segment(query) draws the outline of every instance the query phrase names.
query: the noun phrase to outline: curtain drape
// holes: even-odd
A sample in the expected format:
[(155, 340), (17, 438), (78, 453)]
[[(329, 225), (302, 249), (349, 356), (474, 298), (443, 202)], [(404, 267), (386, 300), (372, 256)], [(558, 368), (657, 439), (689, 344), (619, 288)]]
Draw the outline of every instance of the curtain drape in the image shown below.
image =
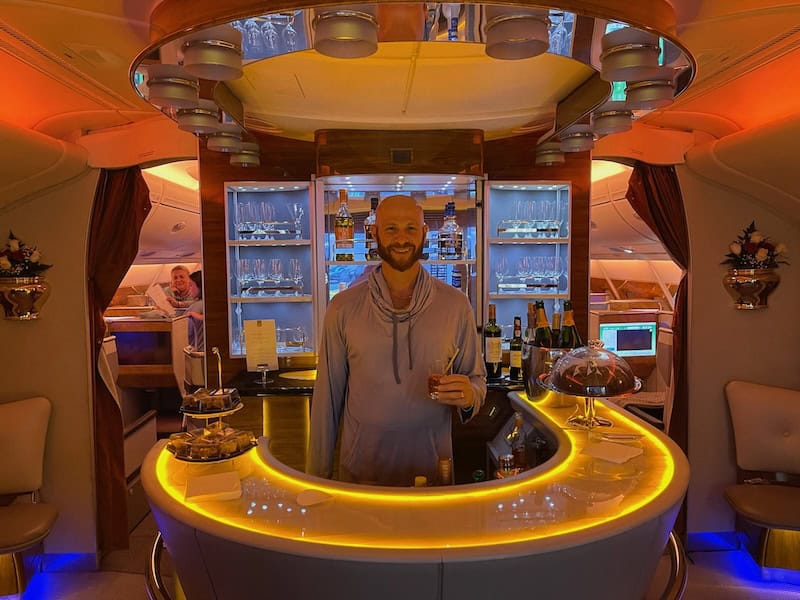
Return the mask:
[(128, 536), (123, 445), (123, 426), (121, 410), (101, 378), (97, 368), (98, 360), (106, 330), (103, 314), (122, 280), (137, 254), (141, 228), (150, 209), (149, 190), (138, 166), (117, 170), (101, 170), (94, 200), (90, 224), (87, 256), (88, 300), (90, 315), (90, 333), (93, 344), (93, 357), (92, 370), (94, 374), (93, 395), (98, 546), (102, 552), (128, 547)]
[(626, 196), (633, 208), (658, 237), (672, 258), (684, 271), (676, 296), (673, 320), (673, 356), (674, 398), (668, 434), (680, 446), (684, 453), (688, 453), (688, 410), (687, 351), (688, 338), (687, 323), (688, 294), (686, 274), (690, 266), (688, 230), (680, 186), (674, 166), (658, 166), (637, 162), (631, 175)]

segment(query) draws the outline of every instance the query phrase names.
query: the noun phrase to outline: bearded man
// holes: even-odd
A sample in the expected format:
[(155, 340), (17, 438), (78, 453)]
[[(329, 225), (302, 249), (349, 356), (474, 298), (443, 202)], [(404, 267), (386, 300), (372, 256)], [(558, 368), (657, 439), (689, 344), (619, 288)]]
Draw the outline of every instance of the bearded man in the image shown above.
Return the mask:
[[(486, 395), (485, 369), (471, 305), (464, 293), (432, 277), (419, 263), (427, 235), (422, 209), (411, 196), (387, 196), (378, 206), (374, 231), (381, 263), (364, 282), (338, 293), (331, 301), (325, 314), (315, 387), (311, 405), (311, 430), (306, 472), (331, 479), (337, 435), (342, 434), (338, 478), (343, 481), (380, 485), (411, 486), (420, 474), (434, 481), (439, 460), (452, 457), (451, 414), (455, 409), (464, 423), (480, 410)], [(428, 376), (435, 361), (446, 362), (455, 354), (451, 372), (440, 379), (436, 401), (428, 395)]]

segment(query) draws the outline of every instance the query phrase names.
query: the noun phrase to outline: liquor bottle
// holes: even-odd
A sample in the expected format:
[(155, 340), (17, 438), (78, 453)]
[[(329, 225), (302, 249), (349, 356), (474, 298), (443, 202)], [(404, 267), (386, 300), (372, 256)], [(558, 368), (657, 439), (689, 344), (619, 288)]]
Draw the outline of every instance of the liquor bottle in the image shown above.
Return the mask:
[(514, 458), (514, 467), (520, 471), (527, 469), (528, 465), (527, 455), (526, 440), (522, 414), (519, 412), (515, 412), (514, 419), (514, 424), (512, 429), (505, 439), (511, 447), (511, 452)]
[(370, 200), (370, 211), (364, 222), (364, 226), (366, 253), (365, 258), (367, 260), (378, 260), (377, 242), (374, 236), (373, 230), (376, 219), (376, 211), (379, 201), (379, 196), (373, 196)]
[(462, 289), (462, 277), (461, 272), (458, 268), (458, 265), (453, 265), (451, 280), (451, 285), (456, 288), (460, 290)]
[[(354, 221), (348, 207), (348, 199), (347, 190), (339, 189), (339, 207), (335, 217), (334, 228), (335, 245), (336, 249), (335, 254), (335, 260), (340, 261), (354, 261), (353, 251), (352, 253), (354, 234)], [(351, 249), (350, 252), (342, 249)]]
[(558, 312), (554, 312), (552, 318), (551, 332), (553, 341), (556, 342), (556, 348), (558, 342), (561, 325), (562, 319), (562, 315)]
[(538, 299), (535, 304), (536, 310), (536, 319), (533, 345), (538, 347), (553, 348), (553, 340), (543, 301)]
[(487, 375), (487, 379), (492, 380), (497, 380), (501, 378), (502, 373), (501, 329), (496, 322), (496, 306), (493, 304), (489, 304), (489, 313), (488, 320), (483, 329), (484, 353), (484, 358)]
[(510, 362), (509, 379), (513, 381), (519, 381), (521, 378), (523, 340), (521, 334), (521, 317), (515, 315), (513, 323), (513, 336), (510, 342)]
[(438, 251), (440, 260), (459, 260), (463, 258), (463, 231), (456, 221), (455, 208), (455, 201), (448, 201), (445, 206), (444, 223), (438, 234)]
[(567, 299), (564, 304), (564, 318), (558, 339), (558, 347), (571, 349), (579, 347), (583, 345), (578, 331), (574, 321), (574, 314), (571, 301)]
[(452, 458), (440, 458), (438, 462), (437, 477), (438, 475), (438, 485), (454, 485), (453, 461)]

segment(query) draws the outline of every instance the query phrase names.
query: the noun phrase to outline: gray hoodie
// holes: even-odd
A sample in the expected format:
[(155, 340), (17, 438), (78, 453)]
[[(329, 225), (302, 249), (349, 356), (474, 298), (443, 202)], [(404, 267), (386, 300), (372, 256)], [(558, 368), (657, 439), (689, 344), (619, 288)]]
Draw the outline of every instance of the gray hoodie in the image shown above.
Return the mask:
[(425, 269), (421, 268), (409, 307), (402, 309), (393, 309), (387, 285), (379, 266), (365, 282), (338, 293), (329, 304), (324, 320), (317, 376), (311, 408), (311, 428), (307, 472), (328, 478), (332, 476), (333, 454), (341, 419), (340, 480), (381, 485), (413, 485), (415, 475), (424, 475), (433, 481), (439, 458), (452, 457), (451, 428), (452, 408), (429, 399), (427, 393), (428, 369), (435, 359), (447, 360), (459, 348), (452, 372), (470, 376), (477, 406), (481, 406), (486, 395), (485, 368), (471, 306), (462, 292), (430, 276)]

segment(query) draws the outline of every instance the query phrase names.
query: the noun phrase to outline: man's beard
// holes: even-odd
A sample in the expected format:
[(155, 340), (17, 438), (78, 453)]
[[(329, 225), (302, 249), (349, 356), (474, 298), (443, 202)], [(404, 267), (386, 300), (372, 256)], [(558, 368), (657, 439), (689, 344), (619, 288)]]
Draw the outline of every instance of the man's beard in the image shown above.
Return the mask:
[[(406, 271), (415, 265), (420, 259), (423, 253), (423, 242), (416, 246), (412, 243), (396, 244), (385, 246), (381, 243), (380, 239), (376, 236), (377, 247), (379, 256), (390, 266), (394, 269), (401, 272)], [(397, 257), (391, 253), (391, 249), (403, 249), (405, 248), (412, 248), (412, 252), (402, 257)]]

